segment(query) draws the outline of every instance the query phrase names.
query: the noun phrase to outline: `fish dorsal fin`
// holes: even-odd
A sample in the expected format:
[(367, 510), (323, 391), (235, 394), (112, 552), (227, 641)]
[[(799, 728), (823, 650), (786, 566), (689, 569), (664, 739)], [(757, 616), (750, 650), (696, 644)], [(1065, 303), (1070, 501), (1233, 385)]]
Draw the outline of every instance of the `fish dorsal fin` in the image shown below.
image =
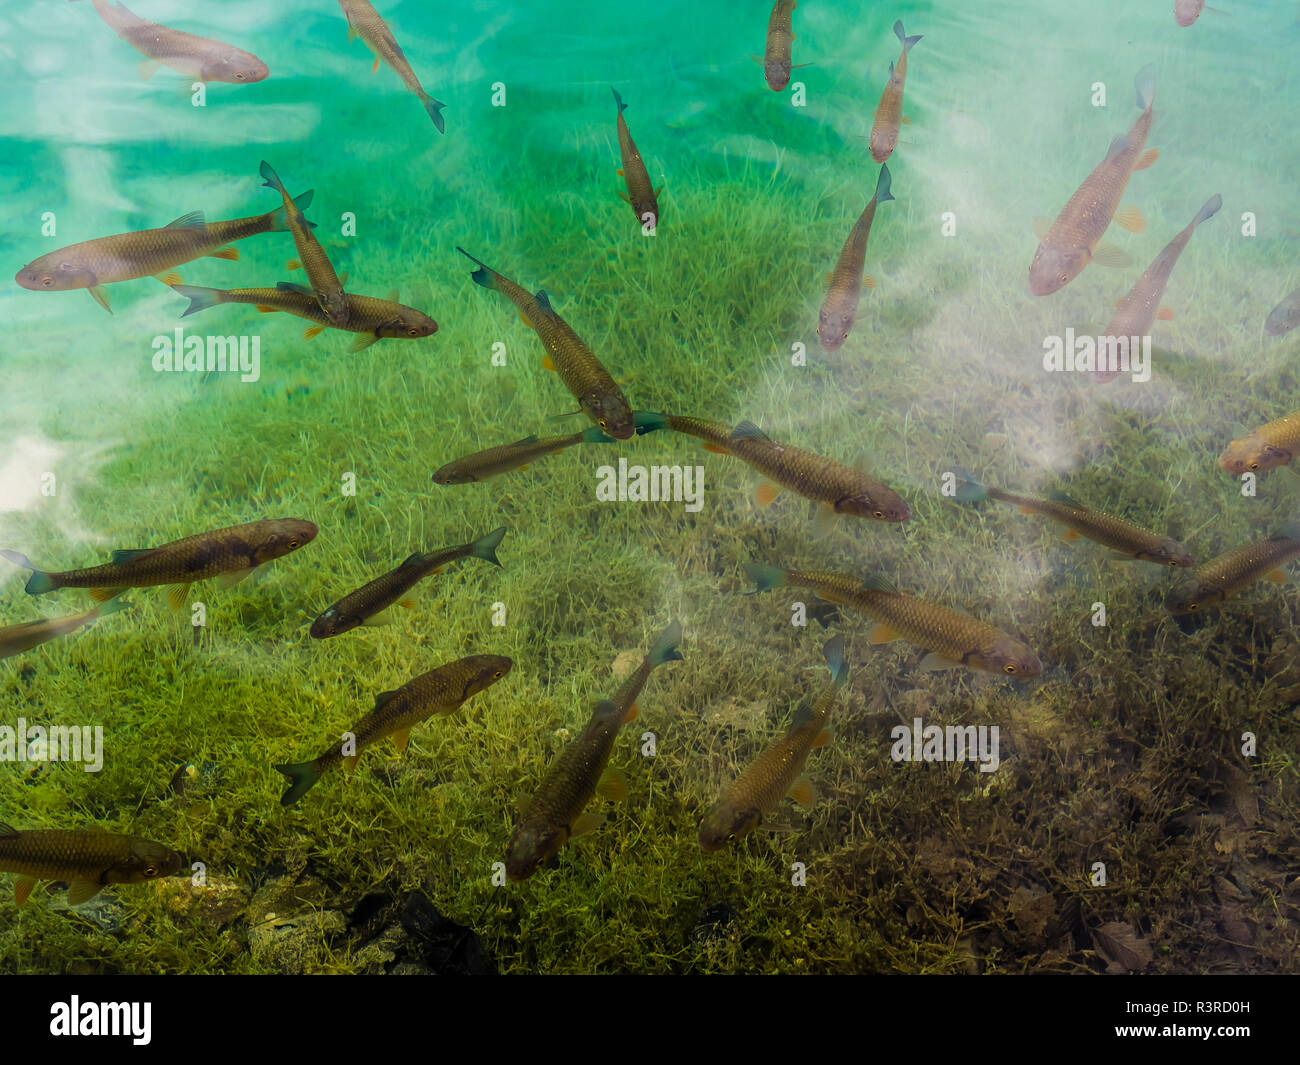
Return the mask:
[(534, 298), (541, 310), (547, 315), (554, 316), (555, 312), (553, 308), (548, 295), (545, 291), (539, 289), (535, 294)]
[(422, 553), (416, 552), (408, 556), (401, 564), (402, 567), (418, 564), (423, 559)]
[(859, 452), (854, 458), (851, 467), (854, 471), (870, 476), (872, 472), (872, 468), (865, 452)]
[(121, 549), (112, 551), (110, 555), (110, 562), (116, 564), (124, 563), (151, 553), (155, 549), (150, 548), (148, 549)]
[(772, 441), (752, 421), (746, 420), (739, 423), (731, 433), (729, 438), (735, 440), (751, 439), (771, 443)]
[(896, 586), (887, 578), (881, 575), (872, 575), (864, 579), (860, 587), (865, 590), (883, 592), (891, 594), (899, 594)]
[(1082, 505), (1076, 500), (1066, 493), (1060, 490), (1053, 490), (1048, 495), (1049, 500), (1056, 502), (1077, 506)]
[(194, 211), (179, 217), (166, 225), (164, 228), (168, 229), (177, 228), (204, 228), (206, 224), (203, 211)]
[(396, 690), (379, 693), (375, 698), (374, 709), (379, 709), (397, 694)]
[(515, 447), (536, 443), (540, 440), (536, 433), (514, 442), (510, 446)]
[(279, 291), (292, 292), (303, 294), (312, 295), (312, 290), (306, 286), (294, 283), (284, 281), (277, 283), (276, 288)]
[(399, 298), (400, 292), (398, 289), (392, 289), (386, 294), (386, 299), (393, 302), (397, 302)]
[(0, 838), (16, 836), (19, 834), (18, 831), (6, 823), (0, 821)]
[(1127, 136), (1116, 136), (1111, 142), (1106, 155), (1106, 160), (1111, 160), (1127, 147)]

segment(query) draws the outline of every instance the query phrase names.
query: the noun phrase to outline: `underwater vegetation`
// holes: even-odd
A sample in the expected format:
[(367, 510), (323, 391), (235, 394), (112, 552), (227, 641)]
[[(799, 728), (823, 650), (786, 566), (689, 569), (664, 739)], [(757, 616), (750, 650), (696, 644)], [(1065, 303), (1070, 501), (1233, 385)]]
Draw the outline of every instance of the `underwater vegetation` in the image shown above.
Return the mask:
[[(1193, 78), (1211, 19), (1159, 2), (1138, 38), (1062, 3), (1051, 33), (1092, 43), (1078, 80), (1112, 83), (1106, 107), (1061, 80), (1057, 58), (998, 39), (999, 20), (942, 2), (875, 11), (781, 1), (690, 19), (675, 7), (661, 31), (681, 49), (630, 48), (588, 4), (573, 39), (536, 36), (550, 9), (455, 10), (447, 28), (409, 5), (317, 4), (303, 18), (301, 54), (268, 30), (178, 8), (176, 37), (143, 34), (124, 8), (93, 0), (98, 14), (153, 65), (148, 81), (112, 91), (164, 95), (158, 63), (207, 87), (214, 145), (114, 143), (109, 155), (152, 161), (167, 180), (130, 171), (138, 211), (61, 199), (55, 252), (32, 235), (41, 149), (14, 170), (18, 220), (2, 246), (19, 272), (2, 297), (20, 337), (2, 422), (10, 446), (0, 476), (0, 887), (0, 971), (73, 973), (956, 973), (1295, 972), (1300, 954), (1300, 645), (1288, 565), (1298, 555), (1294, 352), (1294, 246), (1239, 236), (1243, 211), (1278, 218), (1277, 158), (1199, 159), (1223, 140), (1210, 110), (1250, 57), (1225, 27), (1219, 65)], [(320, 91), (341, 151), (286, 128), (236, 136), (234, 124)], [(391, 69), (369, 82), (341, 41), (345, 27)], [(1266, 94), (1247, 97), (1263, 128), (1287, 112)]]

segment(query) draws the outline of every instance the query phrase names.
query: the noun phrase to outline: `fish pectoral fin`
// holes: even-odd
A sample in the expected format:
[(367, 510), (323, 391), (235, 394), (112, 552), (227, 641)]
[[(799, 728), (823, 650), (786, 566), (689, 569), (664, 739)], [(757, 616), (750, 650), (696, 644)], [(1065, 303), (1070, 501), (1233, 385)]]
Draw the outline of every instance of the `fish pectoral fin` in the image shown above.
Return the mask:
[(882, 623), (876, 626), (872, 631), (870, 638), (871, 644), (883, 644), (893, 642), (902, 638), (899, 633), (887, 625)]
[(89, 590), (90, 597), (93, 601), (102, 603), (112, 599), (126, 591), (126, 587), (109, 588), (97, 587)]
[(594, 831), (602, 825), (604, 819), (601, 814), (594, 812), (588, 812), (579, 816), (570, 827), (570, 838), (581, 836)]
[(1160, 153), (1159, 149), (1151, 148), (1144, 152), (1137, 163), (1134, 167), (1134, 172), (1148, 168), (1154, 164), (1159, 157)]
[(824, 503), (819, 503), (814, 511), (812, 535), (814, 539), (820, 539), (830, 535), (837, 523), (838, 515), (831, 505)]
[(1081, 534), (1075, 529), (1068, 527), (1064, 527), (1060, 533), (1060, 539), (1065, 542), (1071, 542), (1080, 538)]
[(219, 588), (230, 588), (235, 586), (250, 576), (254, 571), (254, 567), (249, 567), (221, 574), (217, 577), (217, 584)]
[(654, 195), (657, 199), (662, 193), (665, 186), (662, 185), (654, 190)]
[(390, 607), (366, 618), (362, 623), (365, 627), (380, 627), (394, 623), (395, 618)]
[(139, 76), (142, 81), (147, 81), (159, 70), (162, 65), (160, 61), (156, 60), (145, 60), (137, 63), (137, 69)]
[(627, 723), (636, 719), (639, 715), (639, 706), (638, 702), (634, 701), (623, 718), (623, 723)]
[(342, 760), (346, 771), (351, 772), (355, 770), (359, 760), (359, 754), (347, 756)]
[(395, 731), (392, 735), (393, 742), (399, 753), (405, 752), (409, 742), (411, 729), (407, 728)]
[(961, 663), (930, 651), (921, 659), (920, 668), (925, 671), (937, 672), (961, 667)]
[(400, 600), (397, 605), (409, 610), (413, 610), (417, 606), (415, 599), (409, 596)]
[(36, 883), (34, 878), (26, 876), (19, 876), (15, 882), (14, 887), (14, 896), (15, 904), (20, 907), (24, 905), (29, 897)]
[(381, 338), (375, 333), (358, 333), (349, 350), (354, 353), (364, 350), (376, 343)]
[(1017, 507), (1021, 514), (1029, 515), (1033, 515), (1035, 512), (1034, 508), (1028, 505), (1022, 504)]
[(207, 257), (212, 257), (232, 261), (239, 261), (240, 257), (240, 253), (238, 249), (233, 247), (226, 247), (212, 253)]
[(809, 809), (815, 802), (816, 790), (810, 779), (806, 777), (802, 777), (794, 782), (788, 793), (789, 797), (802, 806)]
[(1033, 229), (1035, 234), (1041, 241), (1046, 239), (1052, 224), (1051, 219), (1040, 216), (1033, 219)]
[(1125, 268), (1131, 265), (1131, 259), (1129, 255), (1117, 246), (1107, 243), (1101, 243), (1093, 253), (1091, 261), (1099, 265), (1114, 268)]
[(631, 205), (630, 199), (626, 193), (622, 190), (616, 190), (620, 198), (630, 205)]
[(376, 56), (373, 63), (372, 68), (372, 74), (376, 73), (378, 69), (380, 64), (380, 60), (378, 56)]
[(89, 287), (88, 290), (91, 296), (107, 311), (112, 314), (108, 296), (103, 286), (97, 284)]
[(877, 283), (875, 279), (872, 275), (867, 274), (864, 275), (861, 283), (861, 287), (867, 289), (872, 289), (876, 288)]
[(101, 885), (92, 881), (81, 880), (72, 882), (68, 890), (67, 899), (69, 905), (74, 906), (82, 904), (97, 895), (101, 889)]
[(620, 802), (627, 798), (629, 788), (628, 779), (622, 771), (610, 768), (605, 771), (598, 782), (596, 790), (598, 794), (610, 801)]
[(1283, 584), (1289, 583), (1289, 577), (1283, 570), (1279, 569), (1270, 572), (1266, 575), (1266, 579), (1274, 583)]
[(782, 490), (781, 486), (775, 484), (769, 481), (763, 481), (759, 485), (756, 491), (756, 499), (759, 505), (764, 507), (768, 506), (778, 497)]
[(625, 177), (624, 170), (621, 168), (616, 169), (616, 174), (621, 177)]
[(191, 586), (188, 582), (171, 586), (167, 594), (167, 601), (170, 608), (174, 611), (180, 611), (183, 607)]
[(832, 736), (832, 730), (828, 728), (822, 731), (814, 740), (811, 746), (815, 749), (826, 746), (829, 742)]
[(901, 119), (901, 123), (904, 125), (910, 125), (912, 121), (910, 117), (905, 115)]
[(1121, 227), (1131, 232), (1140, 233), (1146, 229), (1146, 221), (1140, 209), (1134, 206), (1130, 206), (1120, 210), (1116, 215), (1115, 220)]
[(1160, 307), (1157, 312), (1156, 318), (1163, 321), (1170, 321), (1174, 319), (1175, 313), (1171, 308), (1165, 307)]
[(291, 259), (286, 261), (286, 268), (291, 271), (303, 268), (300, 260), (296, 259)]
[(325, 327), (322, 325), (315, 325), (305, 328), (303, 335), (304, 339), (311, 339), (323, 332)]
[(543, 369), (554, 372), (557, 372), (555, 363), (549, 354), (543, 358), (542, 365)]
[(183, 280), (180, 274), (175, 271), (160, 275), (154, 275), (156, 279), (170, 286), (183, 284)]
[(254, 306), (256, 310), (263, 313), (273, 313), (278, 311), (280, 309), (262, 304), (258, 304)]

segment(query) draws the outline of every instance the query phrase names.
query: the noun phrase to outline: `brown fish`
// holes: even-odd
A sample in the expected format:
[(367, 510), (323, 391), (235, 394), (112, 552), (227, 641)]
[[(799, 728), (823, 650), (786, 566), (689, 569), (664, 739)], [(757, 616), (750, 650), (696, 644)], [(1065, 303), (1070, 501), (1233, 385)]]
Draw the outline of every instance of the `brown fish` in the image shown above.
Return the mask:
[[(1132, 173), (1150, 166), (1158, 156), (1158, 150), (1143, 151), (1153, 119), (1152, 107), (1155, 83), (1154, 68), (1147, 65), (1136, 77), (1137, 105), (1144, 110), (1126, 136), (1114, 139), (1104, 160), (1094, 169), (1043, 233), (1029, 270), (1029, 286), (1033, 295), (1042, 296), (1056, 292), (1070, 282), (1093, 260), (1105, 265), (1123, 267), (1129, 264), (1129, 257), (1118, 248), (1100, 242), (1116, 213)], [(1123, 227), (1138, 233), (1145, 225), (1140, 212), (1131, 208), (1119, 215), (1118, 220)]]
[[(761, 60), (767, 85), (774, 91), (781, 91), (788, 85), (792, 69), (798, 68), (792, 62), (792, 43), (796, 36), (792, 30), (792, 17), (794, 9), (798, 6), (797, 0), (776, 0), (770, 13), (765, 44), (765, 54)], [(809, 64), (798, 64), (803, 67)]]
[(994, 627), (973, 617), (898, 591), (884, 578), (873, 577), (861, 582), (852, 576), (823, 572), (800, 572), (762, 564), (749, 564), (745, 569), (760, 591), (791, 584), (812, 588), (823, 601), (854, 607), (879, 622), (871, 637), (873, 643), (886, 643), (900, 638), (930, 651), (921, 662), (921, 669), (934, 670), (961, 667), (1013, 677), (1034, 677), (1040, 673), (1043, 665), (1027, 645)]
[(611, 87), (617, 106), (617, 130), (622, 166), (618, 173), (625, 178), (627, 193), (618, 193), (632, 208), (639, 222), (647, 232), (654, 233), (660, 218), (657, 196), (662, 192), (662, 187), (654, 190), (642, 157), (633, 140), (622, 113), (627, 108), (618, 92)]
[(734, 430), (722, 424), (684, 416), (663, 416), (668, 428), (702, 439), (707, 450), (737, 457), (770, 479), (759, 487), (756, 500), (763, 506), (770, 504), (784, 487), (820, 504), (816, 524), (819, 536), (829, 532), (837, 515), (844, 514), (890, 522), (909, 521), (910, 511), (905, 501), (887, 486), (875, 480), (865, 472), (865, 460), (861, 458), (854, 468), (797, 447), (775, 443), (751, 422), (741, 422)]
[[(287, 213), (284, 207), (260, 216), (206, 223), (202, 212), (191, 212), (160, 228), (95, 238), (45, 254), (21, 269), (14, 278), (22, 288), (38, 291), (65, 291), (86, 287), (103, 309), (112, 311), (103, 285), (152, 275), (173, 284), (181, 282), (177, 275), (162, 276), (174, 267), (204, 256), (238, 261), (238, 249), (222, 246), (256, 234), (289, 229)], [(298, 213), (310, 203), (314, 192), (310, 189), (292, 201)]]
[(104, 885), (139, 883), (173, 875), (182, 866), (182, 857), (162, 844), (132, 836), (94, 830), (18, 830), (0, 822), (0, 871), (19, 874), (15, 886), (15, 901), (20, 906), (24, 904), (37, 880), (69, 881), (68, 903), (77, 906), (95, 896)]
[(84, 613), (58, 618), (41, 619), (0, 628), (0, 659), (7, 658), (74, 631), (82, 626), (91, 624), (100, 617), (130, 607), (125, 600), (115, 599), (109, 602), (99, 605)]
[(1232, 441), (1220, 457), (1219, 464), (1225, 471), (1238, 476), (1248, 471), (1262, 473), (1281, 466), (1289, 465), (1300, 450), (1300, 410), (1259, 427), (1241, 439)]
[(167, 598), (175, 610), (183, 604), (191, 582), (217, 576), (225, 576), (231, 584), (243, 579), (257, 566), (289, 554), (314, 539), (318, 529), (312, 522), (291, 518), (261, 520), (198, 534), (152, 548), (113, 551), (109, 564), (60, 572), (40, 572), (25, 556), (10, 550), (0, 551), (0, 556), (34, 573), (25, 586), (28, 593), (35, 596), (61, 588), (89, 588), (92, 600), (103, 601), (113, 598), (127, 588), (174, 585)]
[(1266, 540), (1253, 542), (1220, 555), (1197, 568), (1185, 583), (1171, 592), (1166, 601), (1166, 608), (1173, 616), (1201, 612), (1220, 603), (1229, 596), (1265, 576), (1278, 583), (1286, 583), (1287, 578), (1281, 566), (1300, 555), (1300, 527), (1288, 526), (1281, 533)]
[[(304, 331), (304, 338), (314, 337), (332, 324), (310, 287), (281, 281), (273, 288), (220, 289), (183, 285), (170, 286), (179, 294), (191, 301), (181, 318), (221, 303), (251, 304), (264, 313), (283, 311), (319, 324)], [(393, 291), (386, 300), (344, 293), (348, 320), (338, 328), (358, 334), (350, 350), (359, 352), (383, 338), (414, 339), (430, 336), (438, 330), (437, 322), (424, 313), (396, 302), (398, 293)]]
[(141, 78), (148, 79), (162, 64), (198, 81), (241, 84), (259, 82), (269, 75), (268, 67), (255, 55), (223, 42), (201, 37), (144, 20), (131, 13), (122, 3), (112, 6), (102, 0), (94, 0), (94, 7), (102, 19), (122, 39), (147, 58), (139, 67)]
[(874, 194), (850, 232), (831, 275), (826, 296), (819, 314), (818, 336), (823, 348), (828, 351), (837, 350), (846, 339), (854, 323), (861, 287), (874, 287), (874, 279), (863, 277), (866, 247), (875, 212), (880, 203), (895, 200), (890, 191), (891, 178), (887, 166), (882, 164)]
[(833, 679), (810, 708), (796, 714), (789, 731), (766, 750), (727, 788), (701, 824), (698, 843), (705, 853), (713, 852), (750, 834), (787, 793), (802, 805), (811, 806), (814, 796), (811, 784), (799, 776), (813, 748), (824, 745), (829, 737), (827, 726), (839, 690), (847, 680), (848, 671), (843, 661), (844, 636), (835, 636), (824, 646), (823, 652)]
[[(1173, 319), (1173, 311), (1160, 307), (1160, 301), (1172, 271), (1197, 226), (1218, 212), (1222, 204), (1221, 196), (1217, 194), (1208, 200), (1190, 223), (1166, 246), (1138, 280), (1128, 294), (1119, 301), (1114, 316), (1101, 337), (1116, 340), (1125, 347), (1124, 354), (1128, 354), (1126, 346), (1137, 342), (1149, 333), (1156, 317), (1166, 320)], [(1100, 364), (1094, 373), (1097, 381), (1107, 381), (1121, 373), (1119, 366), (1103, 368)], [(1103, 357), (1099, 354), (1099, 365)], [(1099, 351), (1103, 344), (1099, 341)]]
[(543, 363), (544, 368), (555, 371), (578, 402), (583, 413), (608, 435), (620, 440), (630, 439), (636, 432), (633, 412), (624, 394), (591, 350), (553, 309), (545, 292), (540, 291), (534, 295), (489, 267), (458, 246), (458, 250), (478, 266), (470, 276), (477, 285), (499, 292), (514, 303), (525, 323), (535, 330), (548, 353)]
[(372, 72), (377, 71), (381, 59), (397, 73), (406, 87), (418, 97), (439, 133), (445, 132), (445, 121), (440, 112), (446, 105), (429, 96), (423, 88), (388, 26), (367, 0), (338, 0), (349, 24), (348, 41), (359, 36), (376, 56)]
[(311, 288), (332, 325), (338, 328), (345, 328), (349, 315), (349, 308), (343, 287), (324, 250), (311, 231), (316, 225), (307, 220), (301, 209), (296, 208), (275, 171), (266, 161), (261, 161), (260, 172), (266, 187), (270, 187), (281, 194), (287, 215), (288, 228), (293, 237), (300, 261), (311, 284)]
[(313, 761), (274, 766), (292, 781), (281, 800), (282, 806), (292, 805), (327, 772), (345, 763), (350, 768), (355, 767), (361, 751), (391, 736), (400, 752), (405, 750), (412, 729), (432, 715), (451, 715), (474, 695), (488, 688), (510, 672), (513, 662), (510, 658), (496, 655), (472, 655), (447, 664), (416, 677), (398, 689), (378, 695), (372, 710), (349, 730), (350, 742), (331, 746)]
[(1205, 6), (1205, 0), (1175, 0), (1174, 10), (1176, 23), (1181, 27), (1189, 27), (1198, 19)]
[(908, 53), (923, 35), (905, 36), (902, 22), (898, 19), (892, 28), (903, 47), (896, 65), (891, 62), (889, 79), (880, 99), (870, 136), (870, 154), (874, 161), (884, 163), (896, 148), (900, 124), (902, 120), (902, 107), (907, 68)]
[(582, 812), (598, 790), (614, 800), (626, 794), (626, 784), (621, 777), (604, 773), (620, 727), (637, 715), (636, 700), (654, 667), (683, 658), (676, 648), (682, 636), (680, 621), (670, 623), (637, 669), (626, 679), (612, 699), (598, 702), (585, 729), (554, 760), (512, 834), (505, 861), (508, 879), (519, 882), (533, 875), (551, 855), (555, 854), (571, 837), (593, 829), (600, 821), (598, 816)]
[(1272, 336), (1278, 336), (1286, 334), (1300, 324), (1300, 289), (1296, 289), (1272, 310), (1266, 320), (1264, 328), (1266, 334)]

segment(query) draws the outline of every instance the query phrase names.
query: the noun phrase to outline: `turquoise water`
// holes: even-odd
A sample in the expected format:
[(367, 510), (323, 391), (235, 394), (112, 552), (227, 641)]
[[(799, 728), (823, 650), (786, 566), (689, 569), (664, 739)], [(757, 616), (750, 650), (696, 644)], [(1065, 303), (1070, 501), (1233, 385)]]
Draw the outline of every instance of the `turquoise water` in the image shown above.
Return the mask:
[[(348, 915), (305, 971), (384, 971), (352, 908), (374, 891), (396, 906), (416, 888), (477, 935), (505, 971), (828, 971), (1103, 970), (1095, 929), (1131, 919), (1165, 971), (1294, 969), (1293, 937), (1263, 914), (1296, 909), (1275, 881), (1295, 840), (1294, 593), (1265, 583), (1240, 594), (1245, 605), (1188, 635), (1160, 610), (1173, 577), (1143, 563), (1116, 567), (1095, 544), (1061, 545), (1046, 523), (997, 504), (963, 511), (942, 495), (943, 474), (962, 467), (1018, 491), (1057, 490), (1180, 538), (1201, 561), (1280, 527), (1295, 509), (1286, 470), (1246, 497), (1215, 461), (1230, 439), (1293, 410), (1295, 336), (1264, 337), (1265, 315), (1297, 286), (1295, 3), (1228, 3), (1180, 29), (1169, 2), (800, 3), (791, 89), (770, 92), (757, 65), (770, 9), (765, 3), (663, 4), (637, 11), (584, 2), (379, 5), (426, 91), (446, 104), (443, 134), (325, 1), (131, 6), (137, 15), (249, 49), (271, 69), (256, 85), (209, 84), (201, 108), (188, 81), (167, 68), (142, 81), (136, 53), (84, 2), (0, 3), (0, 188), (5, 279), (42, 254), (85, 239), (156, 227), (197, 209), (210, 220), (256, 215), (279, 205), (257, 173), (267, 159), (292, 191), (316, 190), (307, 214), (349, 292), (398, 298), (437, 320), (435, 336), (353, 351), (336, 330), (305, 340), (303, 320), (229, 304), (183, 319), (183, 300), (151, 277), (110, 285), (111, 316), (84, 291), (38, 292), (0, 283), (5, 393), (0, 402), (0, 543), (59, 570), (258, 517), (300, 516), (320, 526), (318, 541), (238, 587), (204, 594), (212, 619), (201, 634), (156, 591), (135, 592), (133, 611), (0, 664), (0, 725), (19, 716), (108, 726), (103, 775), (0, 765), (0, 819), (22, 827), (102, 827), (156, 838), (203, 862), (247, 908), (215, 928), (165, 891), (118, 888), (124, 907), (166, 917), (158, 932), (94, 931), (95, 971), (265, 971), (284, 966), (259, 937), (266, 891), (300, 877), (313, 913)], [(776, 439), (869, 467), (912, 505), (905, 527), (849, 518), (818, 539), (793, 492), (760, 509), (752, 470), (666, 431), (607, 449), (586, 446), (477, 486), (432, 485), (434, 468), (483, 447), (587, 427), (561, 383), (540, 369), (541, 346), (501, 295), (474, 286), (458, 245), (554, 304), (640, 408), (759, 424)], [(788, 626), (791, 596), (743, 598), (752, 559), (803, 569), (885, 573), (905, 589), (988, 620), (1032, 645), (1046, 668), (1033, 683), (974, 685), (969, 671), (923, 673), (912, 644), (872, 645), (870, 624), (847, 613), (829, 628)], [(672, 617), (685, 621), (684, 662), (656, 672), (616, 758), (633, 779), (629, 808), (523, 885), (492, 886), (522, 796)], [(853, 676), (834, 741), (808, 763), (820, 797), (810, 811), (787, 804), (739, 854), (701, 857), (693, 833), (715, 797), (788, 724), (790, 708), (822, 685), (821, 643), (845, 630)], [(460, 718), (420, 726), (405, 759), (371, 751), (356, 780), (323, 782), (300, 808), (282, 812), (275, 764), (308, 757), (385, 692), (439, 663), (474, 653), (510, 654), (515, 670)], [(1154, 165), (1133, 175), (1123, 202), (1146, 216), (1142, 232), (1108, 231), (1132, 262), (1120, 270), (1093, 264), (1053, 297), (1027, 291), (1036, 216), (1052, 217), (1135, 118), (1134, 76), (1156, 69)], [(1188, 243), (1161, 301), (1150, 382), (1044, 373), (1044, 337), (1103, 331), (1118, 298), (1213, 193), (1224, 206)], [(815, 335), (827, 274), (878, 179), (866, 142), (897, 45), (893, 21), (923, 38), (911, 52), (891, 191), (873, 223), (856, 323), (843, 349), (823, 353)], [(324, 606), (415, 552), (466, 541), (507, 524), (502, 573), (466, 563), (393, 625), (314, 643), (305, 628)], [(924, 718), (1003, 728), (1003, 768), (987, 776), (890, 760), (890, 728)], [(704, 465), (705, 508), (600, 501), (598, 466), (628, 462)], [(176, 329), (260, 338), (258, 379), (154, 370), (154, 339)], [(254, 288), (301, 276), (288, 233), (239, 241), (239, 261), (205, 258), (175, 268), (187, 285)], [(645, 237), (624, 202), (611, 85), (660, 196), (661, 224)], [(1240, 914), (1254, 946), (1214, 960), (1213, 876), (1234, 877), (1256, 862)], [(19, 570), (0, 562), (0, 625), (89, 608), (84, 591), (32, 600)], [(59, 952), (11, 934), (0, 946), (6, 968), (60, 970)], [(80, 943), (86, 929), (49, 908), (51, 896), (27, 903), (52, 944)], [(175, 767), (220, 766), (187, 805), (166, 789)], [(1022, 888), (1054, 899), (1047, 933), (1025, 932)], [(1007, 819), (1032, 826), (1014, 875), (999, 863)], [(1178, 837), (1179, 867), (1151, 859), (1179, 815), (1202, 818)], [(1121, 869), (1104, 901), (1081, 888), (1095, 860)], [(798, 903), (774, 902), (796, 860), (814, 871)], [(592, 934), (590, 902), (610, 928), (608, 947), (567, 948)], [(234, 931), (201, 960), (175, 943)], [(654, 760), (636, 756), (643, 723), (664, 745)], [(1059, 841), (1083, 824), (1096, 831), (1067, 854)], [(1244, 795), (1256, 812), (1221, 838)], [(968, 834), (953, 827), (955, 802), (974, 811)], [(1264, 753), (1237, 756), (1247, 730)]]

